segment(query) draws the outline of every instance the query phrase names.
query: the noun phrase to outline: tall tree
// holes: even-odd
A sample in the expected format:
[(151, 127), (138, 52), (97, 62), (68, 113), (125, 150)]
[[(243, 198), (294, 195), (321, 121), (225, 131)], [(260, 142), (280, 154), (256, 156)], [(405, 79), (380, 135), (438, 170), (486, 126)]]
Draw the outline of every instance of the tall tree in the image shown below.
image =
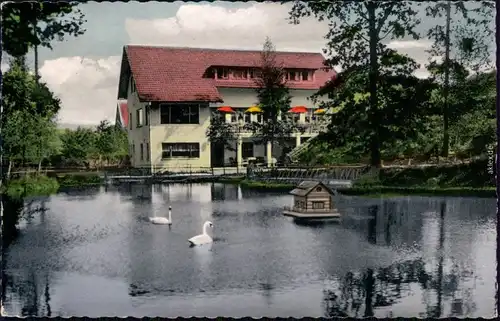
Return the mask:
[(275, 143), (284, 141), (296, 130), (303, 131), (302, 127), (297, 125), (290, 119), (286, 115), (290, 107), (292, 97), (289, 92), (286, 81), (286, 71), (281, 62), (277, 60), (276, 50), (270, 38), (266, 38), (261, 55), (260, 65), (255, 81), (258, 104), (262, 110), (263, 123), (253, 122), (247, 125), (247, 126), (253, 133), (257, 143), (271, 143), (271, 152)]
[[(387, 48), (382, 54), (377, 82), (379, 99), (380, 123), (378, 127), (378, 134), (381, 139), (380, 147), (382, 156), (389, 156), (394, 152), (408, 153), (409, 150), (395, 150), (395, 146), (400, 142), (416, 138), (426, 122), (426, 116), (433, 113), (430, 103), (430, 96), (435, 85), (431, 79), (419, 79), (412, 74), (418, 69), (418, 65), (413, 59), (399, 54), (393, 50)], [(347, 77), (340, 73), (339, 78), (323, 87), (313, 97), (326, 95), (330, 100), (322, 103), (322, 107), (337, 107), (337, 112), (332, 116), (326, 132), (319, 135), (319, 141), (326, 141), (332, 149), (342, 148), (344, 153), (350, 156), (356, 155), (360, 156), (370, 154), (370, 139), (374, 133), (369, 118), (366, 113), (371, 94), (367, 88), (370, 80), (368, 70), (359, 70), (355, 72), (349, 72)], [(401, 148), (408, 148), (409, 144)]]
[(443, 127), (443, 144), (441, 152), (443, 157), (448, 157), (450, 144), (449, 130), (450, 124), (450, 114), (455, 107), (450, 101), (450, 96), (454, 86), (462, 91), (460, 84), (465, 82), (468, 75), (467, 69), (476, 73), (489, 64), (491, 52), (490, 47), (493, 42), (493, 31), (492, 26), (494, 5), (494, 1), (473, 1), (469, 2), (463, 1), (432, 2), (426, 9), (427, 16), (435, 19), (437, 23), (428, 30), (427, 35), (434, 42), (429, 52), (432, 58), (441, 57), (442, 61), (431, 61), (428, 67), (432, 74), (441, 80), (443, 98), (441, 103), (442, 107)]
[(329, 31), (325, 37), (328, 41), (324, 52), (332, 57), (326, 63), (331, 67), (340, 67), (344, 70), (349, 70), (355, 68), (369, 70), (368, 94), (370, 93), (367, 115), (369, 129), (373, 133), (370, 137), (370, 165), (377, 167), (381, 166), (380, 128), (381, 122), (379, 107), (378, 79), (380, 72), (380, 58), (386, 48), (385, 41), (404, 37), (409, 35), (416, 39), (420, 38), (413, 30), (419, 22), (414, 8), (417, 4), (404, 1), (395, 1), (387, 2), (371, 1), (359, 2), (351, 1), (347, 2), (327, 1), (315, 2), (295, 1), (290, 13), (292, 22), (298, 24), (301, 18), (313, 15), (321, 21), (327, 20), (329, 25)]
[(2, 50), (14, 57), (18, 57), (26, 55), (30, 49), (36, 46), (40, 46), (52, 49), (51, 43), (56, 39), (61, 42), (66, 35), (75, 36), (82, 35), (85, 31), (83, 25), (85, 22), (83, 13), (77, 8), (78, 2), (34, 2), (13, 2), (7, 3), (2, 6)]

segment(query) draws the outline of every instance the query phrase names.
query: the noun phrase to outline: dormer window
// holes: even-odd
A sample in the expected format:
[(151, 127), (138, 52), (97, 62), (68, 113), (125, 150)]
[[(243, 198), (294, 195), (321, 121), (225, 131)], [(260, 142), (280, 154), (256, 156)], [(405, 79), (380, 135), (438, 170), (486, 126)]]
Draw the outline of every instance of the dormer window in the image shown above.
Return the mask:
[(217, 68), (217, 79), (228, 79), (228, 69), (226, 68)]
[(247, 79), (247, 69), (236, 69), (232, 71), (232, 75), (234, 79)]
[(294, 71), (288, 71), (286, 75), (286, 79), (291, 81), (295, 81), (297, 80), (296, 76), (296, 72)]

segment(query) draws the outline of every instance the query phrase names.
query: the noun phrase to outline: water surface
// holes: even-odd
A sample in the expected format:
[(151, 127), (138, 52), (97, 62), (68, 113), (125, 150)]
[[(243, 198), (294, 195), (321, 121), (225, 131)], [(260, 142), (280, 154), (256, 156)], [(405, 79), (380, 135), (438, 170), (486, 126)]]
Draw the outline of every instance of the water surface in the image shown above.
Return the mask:
[[(340, 196), (336, 201), (344, 219), (340, 224), (318, 225), (299, 225), (281, 215), (281, 206), (293, 204), (291, 196), (243, 191), (234, 185), (210, 184), (147, 186), (133, 185), (66, 192), (30, 203), (33, 214), (19, 221), (19, 235), (5, 250), (3, 272), (4, 288), (2, 293), (5, 311), (10, 315), (56, 316), (158, 316), (165, 317), (188, 316), (266, 316), (301, 317), (305, 316), (446, 317), (495, 317), (496, 245), (496, 199), (464, 198), (397, 197), (382, 199)], [(211, 232), (216, 240), (211, 246), (189, 248), (187, 239), (200, 233), (204, 220), (211, 220), (215, 226)], [(173, 226), (151, 225), (147, 219), (154, 215), (165, 215), (169, 205), (173, 208)]]

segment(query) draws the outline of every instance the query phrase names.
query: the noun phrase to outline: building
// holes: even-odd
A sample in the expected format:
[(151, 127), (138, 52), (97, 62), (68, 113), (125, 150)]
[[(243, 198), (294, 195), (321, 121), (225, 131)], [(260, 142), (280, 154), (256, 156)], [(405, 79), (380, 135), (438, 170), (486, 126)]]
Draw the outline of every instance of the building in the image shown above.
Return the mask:
[[(128, 124), (127, 128), (130, 145), (131, 164), (135, 167), (147, 167), (154, 171), (172, 171), (197, 170), (228, 165), (244, 164), (250, 160), (262, 160), (269, 165), (286, 151), (294, 148), (318, 133), (318, 124), (313, 113), (316, 107), (308, 98), (336, 74), (324, 69), (324, 57), (318, 53), (277, 52), (277, 58), (287, 70), (287, 81), (292, 99), (292, 106), (305, 106), (308, 112), (292, 115), (301, 123), (308, 127), (304, 134), (294, 133), (287, 144), (272, 147), (255, 144), (251, 133), (242, 129), (241, 123), (262, 120), (261, 113), (244, 113), (248, 108), (257, 104), (254, 79), (260, 63), (260, 51), (225, 50), (211, 49), (142, 46), (128, 45), (123, 48), (118, 94), (118, 99), (126, 100), (128, 109)], [(220, 106), (229, 106), (237, 112), (225, 114), (226, 121), (234, 124), (238, 132), (238, 141), (234, 142), (236, 151), (230, 151), (209, 142), (206, 135), (212, 116)], [(121, 119), (124, 124), (126, 118), (122, 113)]]

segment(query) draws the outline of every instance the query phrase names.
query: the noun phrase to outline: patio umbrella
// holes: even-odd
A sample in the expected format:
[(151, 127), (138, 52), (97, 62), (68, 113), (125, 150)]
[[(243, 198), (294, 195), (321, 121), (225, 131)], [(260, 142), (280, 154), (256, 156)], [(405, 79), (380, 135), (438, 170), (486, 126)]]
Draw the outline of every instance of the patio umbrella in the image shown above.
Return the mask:
[(244, 112), (255, 113), (262, 112), (262, 109), (260, 107), (256, 106), (253, 106), (249, 108)]
[(217, 110), (221, 112), (225, 112), (229, 113), (236, 112), (229, 106), (221, 106), (223, 107), (219, 107)]
[(304, 106), (296, 106), (287, 111), (289, 112), (294, 113), (305, 113), (307, 112), (307, 108)]
[(325, 109), (319, 108), (321, 109), (317, 109), (315, 112), (314, 110), (314, 114), (324, 114), (325, 113)]

